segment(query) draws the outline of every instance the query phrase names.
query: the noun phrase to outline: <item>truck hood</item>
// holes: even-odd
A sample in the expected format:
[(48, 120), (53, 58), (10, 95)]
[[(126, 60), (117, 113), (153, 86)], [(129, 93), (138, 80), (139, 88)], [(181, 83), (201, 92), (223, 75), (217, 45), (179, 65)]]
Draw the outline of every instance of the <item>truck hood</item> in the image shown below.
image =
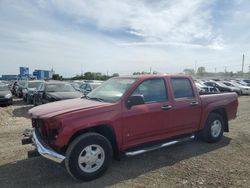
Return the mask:
[(72, 99), (61, 101), (46, 104), (36, 107), (35, 107), (29, 110), (29, 115), (33, 118), (47, 118), (52, 117), (65, 113), (79, 110), (84, 109), (92, 108), (97, 107), (113, 105), (110, 103), (100, 102), (98, 101), (90, 100), (79, 98), (76, 99)]

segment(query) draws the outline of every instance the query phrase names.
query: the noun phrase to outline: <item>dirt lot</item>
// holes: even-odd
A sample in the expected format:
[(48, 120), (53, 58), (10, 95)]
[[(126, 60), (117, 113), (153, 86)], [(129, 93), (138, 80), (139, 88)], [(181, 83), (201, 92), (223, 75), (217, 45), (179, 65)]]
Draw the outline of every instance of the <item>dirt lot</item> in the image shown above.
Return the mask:
[(63, 167), (41, 157), (36, 157), (31, 159), (27, 159), (27, 151), (32, 150), (33, 146), (21, 146), (22, 129), (32, 126), (26, 112), (33, 106), (27, 106), (20, 100), (15, 100), (14, 105), (9, 107), (0, 107), (0, 187), (96, 187), (105, 187), (109, 186), (114, 187), (174, 187), (250, 187), (250, 97), (239, 97), (240, 104), (237, 119), (230, 122), (230, 133), (226, 133), (221, 142), (214, 144), (209, 144), (199, 141), (195, 141), (174, 146), (131, 158), (124, 158), (120, 161), (114, 161), (112, 166), (104, 176), (91, 182), (86, 183), (73, 180), (67, 173)]

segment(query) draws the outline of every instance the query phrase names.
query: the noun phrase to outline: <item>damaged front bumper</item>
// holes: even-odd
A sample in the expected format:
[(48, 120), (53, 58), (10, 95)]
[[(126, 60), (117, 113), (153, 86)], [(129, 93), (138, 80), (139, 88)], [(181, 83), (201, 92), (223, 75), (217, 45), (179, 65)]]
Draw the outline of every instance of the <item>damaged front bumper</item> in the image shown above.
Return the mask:
[(33, 142), (39, 154), (46, 158), (58, 163), (62, 163), (65, 159), (65, 156), (62, 155), (53, 150), (53, 149), (41, 139), (39, 132), (35, 129), (25, 129), (23, 135), (28, 138), (22, 140), (22, 144), (26, 144), (31, 143)]

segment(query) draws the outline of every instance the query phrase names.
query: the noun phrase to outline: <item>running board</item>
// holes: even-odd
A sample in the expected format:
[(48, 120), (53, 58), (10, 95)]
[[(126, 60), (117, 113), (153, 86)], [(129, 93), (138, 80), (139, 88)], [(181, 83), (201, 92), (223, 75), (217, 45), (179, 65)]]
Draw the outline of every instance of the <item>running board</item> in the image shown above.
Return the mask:
[(185, 137), (178, 139), (173, 140), (160, 144), (154, 145), (156, 146), (146, 147), (147, 148), (131, 151), (129, 151), (125, 152), (125, 155), (129, 157), (141, 154), (152, 151), (158, 149), (166, 147), (177, 144), (183, 142), (187, 141), (192, 140), (196, 137), (195, 136), (193, 133), (191, 136)]

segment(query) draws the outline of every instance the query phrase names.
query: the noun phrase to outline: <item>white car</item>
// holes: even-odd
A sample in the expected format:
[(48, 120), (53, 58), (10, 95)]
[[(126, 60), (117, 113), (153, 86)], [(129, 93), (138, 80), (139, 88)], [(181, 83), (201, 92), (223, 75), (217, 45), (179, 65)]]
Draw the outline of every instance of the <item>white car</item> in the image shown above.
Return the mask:
[[(240, 84), (236, 82), (228, 82), (226, 83), (231, 84), (231, 86), (237, 87), (241, 90), (243, 95), (250, 95), (250, 87), (245, 85)], [(225, 83), (224, 81), (223, 83)]]

